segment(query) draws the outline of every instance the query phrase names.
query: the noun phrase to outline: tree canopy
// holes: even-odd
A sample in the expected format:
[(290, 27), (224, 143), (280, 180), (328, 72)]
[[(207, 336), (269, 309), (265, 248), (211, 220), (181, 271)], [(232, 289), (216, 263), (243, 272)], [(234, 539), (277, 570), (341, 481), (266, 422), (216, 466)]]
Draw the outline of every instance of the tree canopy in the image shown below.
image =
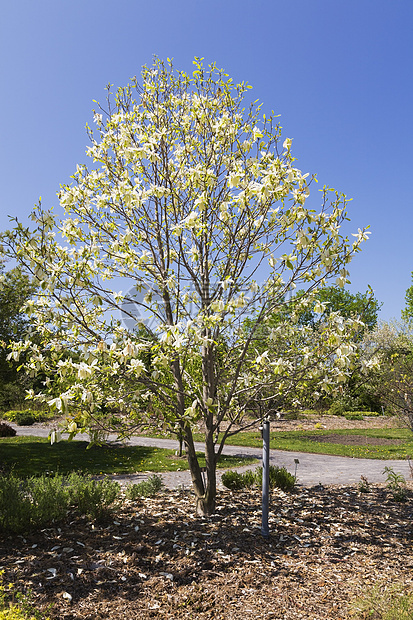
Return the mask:
[[(60, 217), (38, 205), (32, 215), (34, 230), (19, 225), (2, 240), (9, 253), (20, 260), (39, 285), (39, 296), (27, 307), (42, 334), (43, 346), (20, 343), (14, 352), (29, 351), (28, 371), (35, 373), (46, 366), (63, 385), (58, 397), (32, 394), (69, 415), (68, 428), (72, 434), (92, 425), (109, 425), (114, 419), (129, 434), (137, 424), (154, 422), (183, 435), (199, 511), (208, 515), (214, 510), (216, 491), (215, 467), (227, 437), (251, 421), (251, 412), (258, 401), (282, 403), (284, 397), (309, 380), (320, 390), (331, 391), (346, 379), (355, 353), (354, 334), (363, 326), (359, 319), (330, 312), (316, 337), (307, 338), (308, 327), (296, 320), (304, 308), (321, 309), (315, 293), (332, 278), (339, 287), (348, 283), (348, 264), (369, 233), (360, 228), (351, 240), (341, 234), (340, 226), (347, 217), (347, 198), (326, 186), (321, 189), (318, 209), (307, 207), (311, 184), (317, 180), (295, 167), (291, 138), (281, 139), (281, 128), (272, 116), (263, 115), (258, 102), (248, 103), (249, 85), (235, 83), (213, 64), (206, 67), (196, 58), (192, 75), (173, 69), (172, 62), (155, 59), (153, 66), (143, 68), (141, 84), (137, 79), (108, 96), (106, 105), (94, 112), (95, 128), (88, 128), (90, 165), (78, 165), (71, 185), (62, 187), (58, 197), (65, 216)], [(194, 429), (205, 431), (206, 483), (202, 478), (193, 440)], [(275, 327), (267, 320), (282, 307), (289, 307), (289, 318)], [(257, 349), (256, 340), (260, 334), (281, 346)], [(61, 348), (77, 349), (82, 359), (62, 359)], [(241, 327), (254, 308), (257, 326), (248, 331)], [(297, 298), (289, 294), (298, 287), (306, 292)], [(143, 328), (150, 316), (152, 329)]]
[(337, 312), (344, 318), (357, 317), (361, 319), (365, 325), (367, 329), (371, 330), (377, 325), (378, 315), (382, 304), (376, 298), (371, 290), (364, 293), (352, 293), (347, 289), (336, 286), (327, 286), (319, 289), (316, 294), (316, 298), (319, 303), (321, 312), (318, 313), (312, 308), (303, 313), (301, 320), (313, 325), (323, 320), (332, 312)]
[(397, 415), (405, 425), (413, 431), (413, 327), (411, 322), (392, 322), (382, 322), (376, 329), (369, 333), (364, 337), (362, 360), (367, 370), (370, 370), (369, 379), (372, 387), (380, 397), (382, 402), (391, 413)]
[[(405, 299), (406, 305), (404, 310), (402, 310), (402, 318), (406, 321), (413, 321), (413, 283), (406, 291)], [(412, 280), (413, 278), (413, 271), (412, 273)]]
[(17, 362), (10, 358), (10, 351), (8, 347), (12, 342), (21, 340), (28, 331), (30, 326), (29, 320), (22, 308), (34, 292), (35, 288), (28, 276), (16, 267), (7, 271), (3, 262), (0, 266), (0, 386), (0, 407), (7, 407), (12, 406), (16, 400), (25, 400), (24, 387), (30, 387), (22, 382), (22, 378), (17, 379)]

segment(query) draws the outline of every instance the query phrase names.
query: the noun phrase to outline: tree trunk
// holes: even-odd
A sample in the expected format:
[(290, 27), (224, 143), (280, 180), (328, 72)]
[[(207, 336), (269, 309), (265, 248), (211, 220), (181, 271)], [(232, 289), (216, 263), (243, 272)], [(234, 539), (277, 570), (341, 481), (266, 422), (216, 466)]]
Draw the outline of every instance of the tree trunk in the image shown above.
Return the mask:
[(197, 497), (196, 506), (196, 513), (200, 516), (210, 516), (215, 512), (216, 500), (216, 457), (212, 429), (207, 431), (205, 441), (206, 481), (205, 490), (203, 496)]
[[(182, 431), (184, 435), (184, 440), (186, 447), (187, 457), (191, 475), (194, 491), (197, 498), (202, 498), (205, 494), (205, 488), (201, 471), (195, 449), (193, 438), (192, 431), (189, 425), (182, 426)], [(182, 421), (185, 408), (183, 383), (180, 366), (178, 360), (174, 360), (172, 367), (177, 389), (178, 406), (177, 409)]]
[(210, 477), (207, 471), (207, 481), (205, 493), (202, 497), (196, 497), (196, 514), (199, 516), (206, 517), (210, 516), (215, 513), (216, 501), (216, 476), (215, 472)]
[(196, 514), (199, 516), (210, 516), (215, 512), (216, 498), (216, 460), (214, 448), (214, 444), (212, 440), (212, 433), (209, 441), (206, 437), (205, 451), (206, 467), (206, 485), (204, 482), (201, 469), (197, 458), (191, 430), (188, 427), (185, 434), (185, 442), (187, 449), (187, 456), (194, 490), (196, 498)]
[(205, 493), (205, 489), (202, 477), (201, 469), (197, 458), (191, 429), (187, 426), (185, 429), (185, 441), (187, 452), (187, 457), (191, 475), (192, 481), (193, 486), (196, 497), (203, 497)]

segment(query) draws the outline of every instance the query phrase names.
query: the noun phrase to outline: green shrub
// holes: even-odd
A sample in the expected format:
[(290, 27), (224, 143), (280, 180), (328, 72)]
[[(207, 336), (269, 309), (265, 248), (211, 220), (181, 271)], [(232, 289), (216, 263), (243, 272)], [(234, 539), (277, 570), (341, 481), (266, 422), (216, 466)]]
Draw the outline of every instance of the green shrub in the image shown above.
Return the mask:
[(63, 476), (48, 477), (44, 475), (38, 478), (31, 478), (23, 480), (12, 474), (7, 476), (0, 476), (0, 531), (11, 533), (17, 533), (37, 528), (64, 517), (68, 508), (68, 494), (63, 485)]
[(45, 421), (51, 417), (51, 415), (41, 410), (37, 411), (33, 409), (26, 409), (22, 410), (11, 410), (6, 412), (2, 414), (3, 419), (7, 420), (16, 424), (20, 426), (28, 426), (33, 424), (36, 422), (41, 422)]
[(332, 415), (342, 416), (346, 410), (346, 408), (344, 404), (340, 401), (333, 401), (330, 406), (328, 413)]
[(0, 532), (9, 533), (16, 533), (30, 529), (31, 523), (30, 515), (31, 507), (30, 498), (26, 492), (22, 481), (13, 475), (0, 477)]
[(337, 397), (331, 404), (328, 413), (333, 415), (337, 415), (339, 416), (344, 415), (347, 413), (353, 413), (364, 414), (365, 410), (368, 411), (371, 407), (363, 401), (363, 399), (355, 396), (348, 395)]
[(16, 416), (16, 421), (15, 423), (20, 426), (29, 426), (33, 425), (36, 421), (36, 418), (30, 413), (26, 414), (23, 414), (19, 416)]
[(96, 519), (106, 516), (111, 510), (115, 501), (120, 495), (120, 484), (109, 480), (93, 480), (90, 476), (78, 474), (71, 474), (67, 477), (60, 475), (33, 477), (26, 479), (21, 479), (12, 474), (7, 476), (0, 476), (0, 532), (9, 533), (17, 533), (37, 529), (55, 521), (63, 519), (71, 506), (77, 513)]
[(164, 487), (162, 478), (158, 475), (154, 474), (146, 479), (139, 483), (130, 485), (126, 491), (126, 498), (130, 500), (135, 501), (141, 497), (150, 497), (155, 495)]
[(300, 414), (299, 413), (294, 411), (289, 411), (291, 412), (286, 412), (282, 414), (282, 419), (287, 420), (297, 420), (300, 418)]
[(294, 488), (296, 481), (296, 477), (289, 472), (283, 466), (282, 468), (270, 466), (270, 481), (273, 480), (273, 486), (277, 487), (284, 491), (290, 491)]
[[(287, 471), (285, 467), (281, 468), (277, 466), (269, 466), (269, 482), (270, 488), (278, 488), (284, 491), (289, 491), (293, 489), (295, 485), (296, 479), (292, 474)], [(256, 481), (257, 486), (262, 487), (262, 466), (256, 469), (255, 475)]]
[(363, 420), (364, 418), (363, 414), (359, 413), (351, 413), (345, 412), (344, 415), (345, 419), (350, 420)]
[(16, 436), (16, 430), (12, 428), (9, 424), (2, 422), (0, 422), (0, 437), (9, 437)]
[(248, 486), (252, 486), (249, 483), (250, 477), (246, 478), (245, 474), (239, 473), (233, 470), (228, 470), (222, 474), (221, 479), (223, 485), (227, 488), (231, 490), (240, 490)]
[(244, 487), (249, 487), (253, 486), (256, 482), (256, 476), (254, 471), (249, 469), (243, 473)]
[(16, 424), (20, 426), (30, 426), (34, 424), (37, 421), (35, 416), (30, 412), (22, 412), (21, 415), (17, 415), (15, 421)]
[[(228, 471), (223, 474), (221, 479), (224, 486), (232, 490), (241, 490), (241, 489), (253, 486), (254, 484), (260, 488), (262, 487), (262, 467), (258, 467), (254, 472), (251, 470), (247, 470), (244, 474), (231, 470)], [(269, 466), (269, 480), (270, 488), (279, 488), (284, 491), (288, 491), (292, 490), (296, 482), (296, 478), (284, 468), (280, 468), (276, 466)]]
[(102, 480), (94, 480), (89, 475), (78, 473), (72, 473), (67, 478), (67, 484), (69, 495), (69, 502), (79, 514), (88, 516), (93, 519), (101, 519), (107, 516), (114, 508), (114, 504), (120, 495), (120, 487), (119, 483), (106, 478)]
[(57, 521), (62, 519), (67, 515), (69, 495), (65, 477), (59, 474), (50, 476), (43, 475), (38, 478), (32, 478), (27, 481), (27, 492), (31, 501), (31, 516), (34, 527), (44, 523)]

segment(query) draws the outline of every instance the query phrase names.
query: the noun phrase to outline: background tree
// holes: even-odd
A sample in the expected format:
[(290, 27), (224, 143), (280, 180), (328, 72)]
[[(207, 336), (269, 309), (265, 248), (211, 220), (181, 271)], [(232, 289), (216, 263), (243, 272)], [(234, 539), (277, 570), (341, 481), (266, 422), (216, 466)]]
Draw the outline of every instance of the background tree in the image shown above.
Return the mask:
[[(302, 324), (314, 326), (324, 322), (329, 315), (333, 312), (338, 312), (343, 318), (351, 318), (355, 317), (361, 320), (365, 324), (365, 328), (371, 330), (377, 325), (378, 315), (382, 304), (376, 299), (372, 290), (362, 293), (352, 293), (348, 290), (339, 286), (325, 286), (318, 289), (315, 295), (315, 299), (318, 303), (316, 311), (314, 306), (309, 306), (304, 308), (297, 320)], [(273, 319), (275, 323), (283, 318), (287, 318), (290, 307), (288, 306), (282, 308), (280, 312), (274, 314)], [(307, 296), (307, 290), (294, 292), (294, 297)]]
[(332, 312), (337, 312), (345, 318), (356, 317), (363, 321), (367, 329), (371, 330), (377, 325), (378, 315), (382, 304), (376, 298), (371, 290), (364, 293), (351, 293), (349, 290), (335, 286), (328, 286), (320, 289), (317, 294), (317, 300), (324, 305), (322, 315), (317, 317), (313, 311), (311, 319), (314, 322), (323, 318), (328, 314)]
[[(403, 319), (408, 322), (413, 320), (413, 285), (406, 290), (405, 300), (406, 302), (406, 306), (404, 310), (402, 310), (402, 319)], [(413, 271), (412, 273), (412, 280), (413, 278)]]
[[(247, 100), (248, 84), (236, 84), (213, 64), (206, 68), (196, 58), (193, 75), (174, 71), (171, 62), (156, 60), (151, 68), (143, 68), (142, 79), (108, 96), (107, 107), (95, 113), (96, 130), (89, 129), (91, 167), (78, 166), (72, 185), (63, 187), (58, 197), (66, 215), (61, 219), (39, 207), (33, 213), (34, 231), (19, 225), (3, 239), (9, 253), (21, 261), (39, 285), (38, 299), (27, 307), (42, 334), (43, 347), (22, 342), (14, 348), (15, 354), (27, 350), (31, 357), (26, 365), (30, 373), (45, 369), (66, 387), (48, 403), (69, 415), (68, 430), (73, 434), (93, 424), (111, 423), (105, 412), (115, 408), (127, 434), (133, 431), (137, 419), (146, 423), (155, 415), (158, 424), (167, 424), (183, 435), (199, 513), (209, 514), (214, 510), (216, 493), (216, 464), (228, 435), (238, 431), (255, 400), (279, 402), (310, 375), (320, 390), (331, 390), (346, 380), (354, 353), (354, 334), (360, 327), (360, 321), (331, 313), (318, 337), (305, 348), (285, 346), (275, 358), (270, 348), (261, 352), (255, 346), (257, 331), (283, 306), (296, 315), (316, 302), (315, 291), (332, 277), (340, 287), (348, 281), (348, 264), (368, 233), (360, 228), (351, 242), (339, 232), (346, 215), (346, 197), (324, 186), (320, 193), (321, 206), (316, 210), (306, 206), (311, 179), (294, 166), (290, 138), (281, 143), (281, 129), (271, 117), (260, 116), (260, 106)], [(298, 345), (306, 327), (289, 320), (288, 340), (269, 325), (262, 335)], [(193, 430), (201, 427), (205, 434), (206, 480), (204, 484), (194, 446)], [(62, 359), (61, 348), (82, 350), (82, 360)], [(256, 325), (247, 333), (241, 325), (256, 306)], [(134, 329), (151, 316), (153, 336)], [(298, 298), (288, 296), (298, 286), (307, 292)]]
[[(344, 317), (358, 317), (366, 326), (356, 334), (357, 342), (361, 344), (364, 335), (377, 327), (378, 315), (382, 304), (376, 298), (371, 288), (364, 293), (352, 293), (346, 289), (330, 285), (319, 290), (317, 294), (318, 301), (322, 304), (323, 312), (317, 315), (313, 312), (309, 323), (314, 324), (322, 322), (329, 313), (333, 311), (337, 312)], [(381, 411), (381, 401), (376, 389), (370, 381), (369, 376), (362, 364), (355, 362), (347, 382), (338, 396), (331, 398), (325, 398), (318, 402), (336, 413), (343, 413), (347, 411), (361, 411), (365, 410), (376, 411)]]
[(399, 417), (403, 423), (413, 431), (413, 332), (412, 323), (394, 322), (384, 322), (373, 331), (366, 335), (363, 344), (363, 357), (367, 371), (368, 379), (372, 389), (380, 396), (383, 404), (389, 412)]
[(22, 309), (25, 304), (34, 292), (35, 288), (29, 278), (17, 267), (6, 272), (4, 262), (0, 266), (0, 390), (0, 408), (4, 410), (21, 404), (25, 398), (25, 390), (32, 387), (28, 377), (24, 377), (22, 373), (18, 376), (17, 369), (21, 362), (10, 359), (10, 352), (8, 348), (10, 344), (23, 338), (30, 328), (30, 321)]
[[(256, 349), (262, 352), (269, 347), (273, 350), (273, 356), (282, 351), (283, 355), (293, 354), (293, 347), (285, 335), (289, 333), (291, 323), (302, 325), (302, 329), (296, 347), (304, 351), (307, 347), (314, 348), (314, 343), (318, 342), (331, 315), (363, 321), (363, 325), (355, 335), (357, 344), (361, 341), (366, 330), (372, 330), (377, 323), (378, 314), (381, 305), (370, 290), (365, 293), (353, 293), (337, 286), (326, 286), (316, 291), (314, 295), (314, 303), (300, 306), (293, 304), (284, 305), (269, 316), (264, 325), (256, 326), (254, 341)], [(283, 394), (283, 407), (294, 408), (296, 403), (301, 407), (328, 409), (334, 403), (335, 411), (358, 410), (380, 410), (380, 399), (371, 390), (366, 381), (366, 375), (355, 360), (349, 372), (348, 380), (340, 386), (340, 392), (337, 396), (328, 391), (319, 392), (316, 381), (308, 372), (306, 380), (300, 383), (300, 394), (298, 398), (297, 389), (290, 385), (290, 398)], [(253, 315), (245, 320), (244, 327), (249, 332), (255, 325), (256, 319)], [(269, 342), (262, 331), (277, 330), (279, 337), (273, 338)], [(298, 299), (306, 299), (308, 295), (307, 291), (299, 291), (292, 296)], [(300, 358), (294, 353), (296, 360)]]

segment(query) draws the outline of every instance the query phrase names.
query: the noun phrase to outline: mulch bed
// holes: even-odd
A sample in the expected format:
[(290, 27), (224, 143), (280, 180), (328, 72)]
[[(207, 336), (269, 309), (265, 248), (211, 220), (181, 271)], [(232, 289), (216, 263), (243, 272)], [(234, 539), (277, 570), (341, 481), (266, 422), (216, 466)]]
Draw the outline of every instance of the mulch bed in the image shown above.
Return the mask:
[(413, 588), (412, 510), (413, 492), (411, 482), (406, 503), (396, 503), (389, 490), (380, 485), (371, 486), (371, 493), (360, 493), (356, 487), (342, 486), (299, 488), (290, 494), (274, 490), (271, 497), (270, 538), (265, 540), (260, 533), (261, 522), (260, 493), (256, 490), (234, 493), (223, 491), (219, 493), (216, 514), (208, 519), (195, 518), (193, 496), (186, 492), (173, 491), (134, 503), (126, 501), (108, 522), (100, 524), (77, 518), (41, 531), (0, 540), (0, 568), (4, 569), (4, 581), (14, 583), (17, 590), (24, 591), (31, 587), (34, 604), (43, 610), (51, 603), (50, 618), (62, 620), (189, 619), (244, 619), (323, 620), (348, 618), (348, 602), (375, 584), (388, 585), (400, 581)]

